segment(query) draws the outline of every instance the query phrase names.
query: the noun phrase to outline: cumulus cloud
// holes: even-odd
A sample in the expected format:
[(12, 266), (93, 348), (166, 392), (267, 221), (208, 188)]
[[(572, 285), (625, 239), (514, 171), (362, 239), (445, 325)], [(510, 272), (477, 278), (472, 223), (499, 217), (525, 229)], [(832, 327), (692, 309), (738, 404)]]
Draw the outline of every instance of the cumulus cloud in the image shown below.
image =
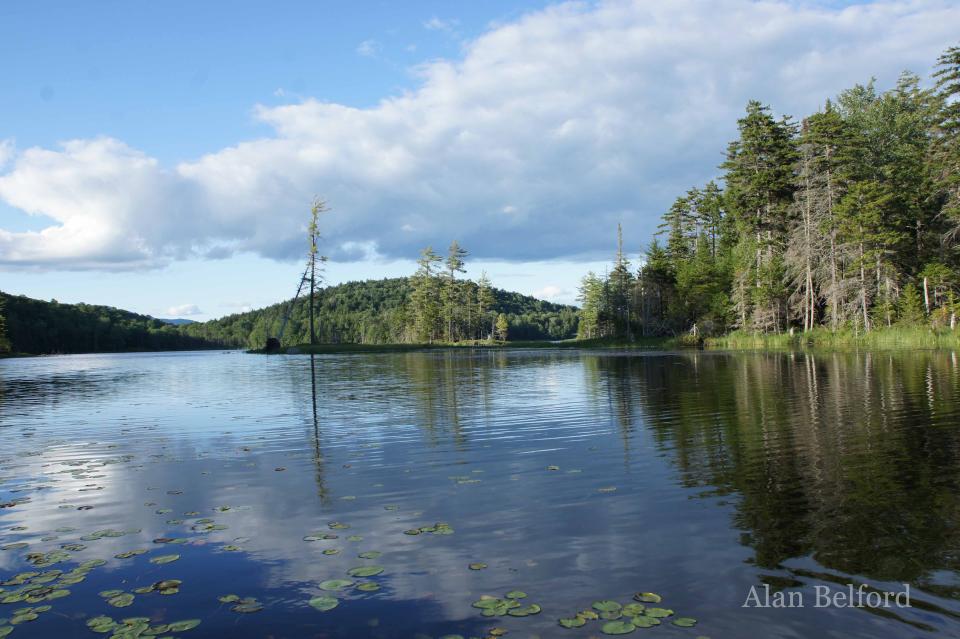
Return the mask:
[(533, 292), (533, 296), (537, 298), (549, 301), (556, 301), (569, 295), (570, 291), (554, 285), (548, 285)]
[(195, 304), (184, 304), (182, 305), (172, 306), (167, 309), (167, 315), (175, 317), (194, 316), (202, 314), (202, 310)]
[(356, 50), (358, 54), (367, 57), (374, 57), (380, 52), (380, 45), (376, 40), (368, 39), (360, 43)]
[(0, 265), (51, 265), (61, 268), (143, 268), (190, 256), (222, 257), (241, 250), (277, 259), (299, 259), (304, 253), (303, 231), (312, 196), (324, 195), (335, 209), (323, 223), (332, 259), (366, 256), (411, 257), (424, 245), (444, 246), (455, 237), (477, 258), (533, 260), (595, 256), (609, 254), (616, 223), (623, 222), (632, 251), (648, 239), (658, 217), (677, 193), (714, 175), (746, 101), (756, 96), (781, 113), (804, 115), (842, 89), (876, 75), (886, 85), (905, 67), (925, 74), (942, 49), (955, 42), (960, 4), (934, 0), (906, 0), (836, 8), (806, 4), (725, 0), (709, 5), (692, 0), (663, 3), (611, 0), (607, 2), (560, 4), (495, 27), (465, 45), (461, 59), (432, 61), (417, 68), (417, 87), (366, 109), (315, 100), (255, 109), (256, 116), (274, 132), (169, 168), (114, 138), (72, 140), (55, 149), (28, 148), (15, 154), (11, 168), (0, 176), (0, 198), (28, 213), (50, 216), (56, 223), (38, 232), (0, 232)]

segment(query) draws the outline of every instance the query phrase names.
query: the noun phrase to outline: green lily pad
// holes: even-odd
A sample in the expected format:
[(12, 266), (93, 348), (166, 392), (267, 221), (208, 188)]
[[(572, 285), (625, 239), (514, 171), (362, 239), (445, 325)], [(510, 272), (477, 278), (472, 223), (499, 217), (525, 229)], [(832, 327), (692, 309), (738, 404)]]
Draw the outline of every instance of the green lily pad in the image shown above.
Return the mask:
[(368, 592), (374, 592), (380, 590), (380, 585), (374, 582), (365, 582), (357, 585), (356, 588), (361, 591)]
[(643, 613), (645, 609), (645, 605), (638, 603), (629, 603), (624, 605), (621, 611), (624, 616), (633, 617), (639, 615)]
[(108, 590), (102, 591), (98, 593), (100, 597), (107, 598), (111, 598), (123, 594), (124, 591), (116, 589), (112, 590)]
[(601, 600), (593, 603), (592, 606), (595, 610), (602, 612), (609, 612), (614, 611), (619, 612), (622, 608), (621, 604), (615, 601), (609, 600)]
[(542, 610), (540, 606), (536, 604), (531, 604), (525, 607), (510, 609), (507, 614), (516, 617), (526, 617), (526, 616), (539, 614)]
[(662, 608), (654, 607), (652, 608), (648, 608), (644, 611), (644, 615), (651, 617), (658, 618), (663, 618), (668, 617), (674, 614), (673, 610)]
[(115, 607), (125, 607), (129, 606), (133, 603), (134, 599), (134, 595), (129, 593), (123, 593), (123, 594), (113, 597), (107, 600), (108, 604)]
[(349, 524), (338, 522), (331, 522), (328, 524), (328, 528), (338, 530), (347, 529), (350, 527)]
[(636, 627), (632, 622), (628, 621), (619, 620), (617, 621), (611, 621), (605, 624), (601, 628), (601, 632), (610, 635), (619, 635), (628, 634), (634, 631)]
[(171, 554), (169, 555), (164, 555), (155, 557), (150, 559), (150, 563), (161, 565), (174, 562), (180, 559), (180, 554)]
[(335, 548), (330, 548), (332, 549), (326, 549), (322, 551), (322, 554), (329, 556), (336, 555), (340, 553), (341, 552), (340, 550)]
[(506, 593), (505, 597), (508, 599), (522, 599), (527, 597), (527, 594), (525, 592), (516, 590)]
[(404, 533), (406, 535), (410, 535), (412, 536), (421, 534), (421, 531), (418, 529), (408, 529), (410, 530), (405, 530)]
[(671, 622), (672, 624), (680, 627), (692, 627), (696, 625), (697, 621), (696, 619), (688, 617), (679, 617)]
[(660, 620), (656, 618), (644, 615), (639, 615), (632, 618), (631, 621), (633, 624), (639, 628), (648, 628), (659, 625), (661, 624)]
[(231, 603), (236, 602), (240, 600), (239, 596), (235, 594), (229, 594), (218, 597), (218, 600), (223, 603)]
[(589, 610), (583, 610), (576, 615), (586, 620), (596, 620), (600, 618), (597, 612), (587, 609)]
[(5, 625), (7, 626), (0, 626), (0, 639), (6, 637), (13, 632), (14, 629), (13, 626)]
[(577, 628), (584, 626), (586, 622), (584, 618), (578, 616), (570, 618), (562, 618), (558, 620), (559, 625), (563, 627), (568, 629)]
[(363, 540), (363, 537), (359, 535), (351, 535), (347, 537), (347, 541), (354, 542), (358, 542)]
[(634, 595), (634, 600), (647, 603), (659, 603), (662, 601), (662, 597), (656, 593), (648, 592), (639, 592)]
[(316, 597), (309, 600), (309, 605), (317, 610), (324, 612), (336, 608), (339, 604), (339, 600), (333, 597), (327, 596), (319, 596), (321, 597)]
[(378, 551), (369, 551), (363, 552), (358, 554), (358, 558), (371, 560), (380, 557), (382, 553)]
[(341, 579), (336, 579), (332, 580), (327, 580), (320, 583), (319, 586), (322, 590), (333, 591), (341, 590), (347, 587), (351, 586), (355, 583), (353, 580)]
[(378, 575), (384, 572), (384, 568), (380, 566), (363, 566), (357, 567), (348, 570), (348, 575), (355, 577), (370, 577)]
[(184, 632), (200, 626), (201, 620), (197, 619), (191, 619), (189, 620), (178, 621), (169, 624), (169, 632)]
[(238, 613), (253, 613), (261, 611), (263, 608), (262, 604), (252, 597), (247, 597), (239, 600), (235, 605), (231, 607), (231, 610)]
[(475, 562), (477, 563), (472, 563), (467, 566), (471, 570), (477, 571), (485, 569), (489, 566), (485, 563), (481, 562)]

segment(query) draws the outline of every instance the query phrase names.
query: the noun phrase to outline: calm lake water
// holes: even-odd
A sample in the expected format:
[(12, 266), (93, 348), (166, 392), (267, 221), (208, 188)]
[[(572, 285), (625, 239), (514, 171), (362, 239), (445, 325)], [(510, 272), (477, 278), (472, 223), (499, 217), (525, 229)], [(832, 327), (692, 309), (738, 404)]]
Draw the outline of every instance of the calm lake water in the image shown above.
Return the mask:
[[(638, 591), (655, 591), (676, 615), (633, 636), (696, 637), (929, 637), (960, 636), (960, 364), (954, 353), (793, 354), (707, 353), (595, 354), (561, 350), (266, 357), (232, 352), (71, 356), (0, 361), (0, 596), (0, 620), (18, 617), (11, 638), (143, 636), (214, 637), (438, 638), (450, 634), (483, 637), (493, 626), (509, 630), (509, 637), (600, 637), (603, 620), (566, 630), (557, 624), (602, 599), (627, 604)], [(911, 585), (910, 609), (814, 608), (817, 586), (839, 591), (851, 583), (896, 593)], [(543, 609), (538, 615), (485, 617), (473, 602), (517, 590)], [(806, 608), (742, 608), (751, 587), (802, 594)], [(119, 629), (102, 619), (88, 630), (89, 619), (104, 615), (113, 619), (148, 618)], [(670, 624), (678, 615), (699, 620), (693, 629)], [(190, 629), (156, 627), (196, 619), (201, 624)]]

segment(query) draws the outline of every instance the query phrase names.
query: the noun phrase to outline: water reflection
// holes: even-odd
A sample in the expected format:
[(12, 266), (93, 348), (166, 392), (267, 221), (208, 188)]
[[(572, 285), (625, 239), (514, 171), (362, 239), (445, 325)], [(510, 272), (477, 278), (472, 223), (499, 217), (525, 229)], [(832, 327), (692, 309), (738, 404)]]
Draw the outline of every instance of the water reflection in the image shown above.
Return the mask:
[[(109, 528), (139, 532), (87, 542), (58, 568), (97, 558), (109, 562), (53, 605), (58, 614), (16, 627), (15, 636), (85, 635), (84, 618), (99, 614), (204, 620), (184, 637), (221, 636), (434, 637), (449, 633), (480, 636), (495, 624), (518, 636), (590, 636), (600, 628), (565, 631), (555, 621), (601, 598), (625, 600), (638, 590), (657, 590), (676, 611), (702, 620), (696, 630), (658, 629), (676, 636), (808, 636), (816, 632), (864, 638), (959, 632), (958, 406), (960, 373), (953, 353), (855, 354), (613, 354), (496, 351), (293, 357), (210, 354), (83, 356), (0, 362), (0, 503), (17, 502), (0, 511), (0, 546), (28, 542), (29, 548), (0, 551), (0, 570), (7, 576), (29, 569), (25, 554), (75, 544), (89, 532)], [(921, 608), (880, 616), (850, 609), (745, 610), (740, 606), (752, 584), (810, 593), (814, 585), (852, 582), (886, 590), (909, 581)], [(368, 551), (380, 552), (379, 592), (347, 590), (336, 609), (322, 614), (306, 605), (323, 580), (341, 578)], [(481, 596), (520, 588), (545, 608), (537, 617), (486, 620), (470, 604)], [(96, 592), (155, 582), (162, 577), (184, 580), (175, 597), (139, 596), (130, 608), (110, 609)], [(215, 598), (231, 592), (263, 601), (263, 612), (239, 616)], [(181, 538), (180, 560), (162, 567), (148, 559), (172, 551), (162, 538)], [(456, 532), (447, 536), (403, 534), (438, 521), (449, 522)], [(149, 553), (120, 560), (113, 556), (140, 547)], [(304, 541), (313, 533), (337, 534), (336, 540)], [(468, 570), (473, 561), (489, 564), (485, 571)], [(225, 528), (203, 531), (205, 519)]]

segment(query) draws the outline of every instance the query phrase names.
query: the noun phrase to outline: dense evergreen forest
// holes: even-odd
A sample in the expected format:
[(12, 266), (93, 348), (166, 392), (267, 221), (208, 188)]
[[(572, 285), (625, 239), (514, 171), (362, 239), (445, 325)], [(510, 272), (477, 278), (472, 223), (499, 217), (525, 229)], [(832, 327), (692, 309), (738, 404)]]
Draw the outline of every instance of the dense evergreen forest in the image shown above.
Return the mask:
[(197, 337), (186, 335), (179, 328), (149, 317), (110, 307), (81, 304), (62, 304), (0, 293), (0, 353), (9, 352), (31, 354), (183, 350), (213, 347), (217, 345)]
[(738, 123), (739, 137), (729, 144), (719, 179), (680, 195), (664, 215), (658, 236), (645, 252), (643, 263), (635, 272), (620, 249), (610, 272), (600, 277), (590, 272), (581, 283), (579, 336), (585, 338), (694, 333), (712, 336), (736, 329), (764, 333), (819, 330), (864, 332), (897, 325), (955, 329), (960, 298), (960, 48), (952, 47), (939, 58), (931, 88), (923, 88), (919, 77), (905, 71), (894, 88), (879, 93), (873, 81), (847, 90), (798, 123), (789, 117), (775, 117), (768, 106), (752, 100)]
[[(563, 339), (576, 335), (577, 309), (490, 287), (483, 277), (478, 283), (454, 278), (452, 286), (449, 278), (432, 273), (429, 281), (415, 277), (352, 282), (318, 289), (315, 304), (317, 341), (321, 343), (355, 343), (366, 344), (450, 342), (497, 337), (513, 339)], [(184, 334), (232, 346), (262, 348), (268, 337), (279, 335), (284, 316), (290, 309), (290, 316), (283, 335), (283, 344), (309, 343), (309, 301), (303, 296), (289, 309), (290, 302), (284, 302), (261, 309), (179, 328)], [(496, 334), (498, 318), (501, 324), (501, 334)]]

